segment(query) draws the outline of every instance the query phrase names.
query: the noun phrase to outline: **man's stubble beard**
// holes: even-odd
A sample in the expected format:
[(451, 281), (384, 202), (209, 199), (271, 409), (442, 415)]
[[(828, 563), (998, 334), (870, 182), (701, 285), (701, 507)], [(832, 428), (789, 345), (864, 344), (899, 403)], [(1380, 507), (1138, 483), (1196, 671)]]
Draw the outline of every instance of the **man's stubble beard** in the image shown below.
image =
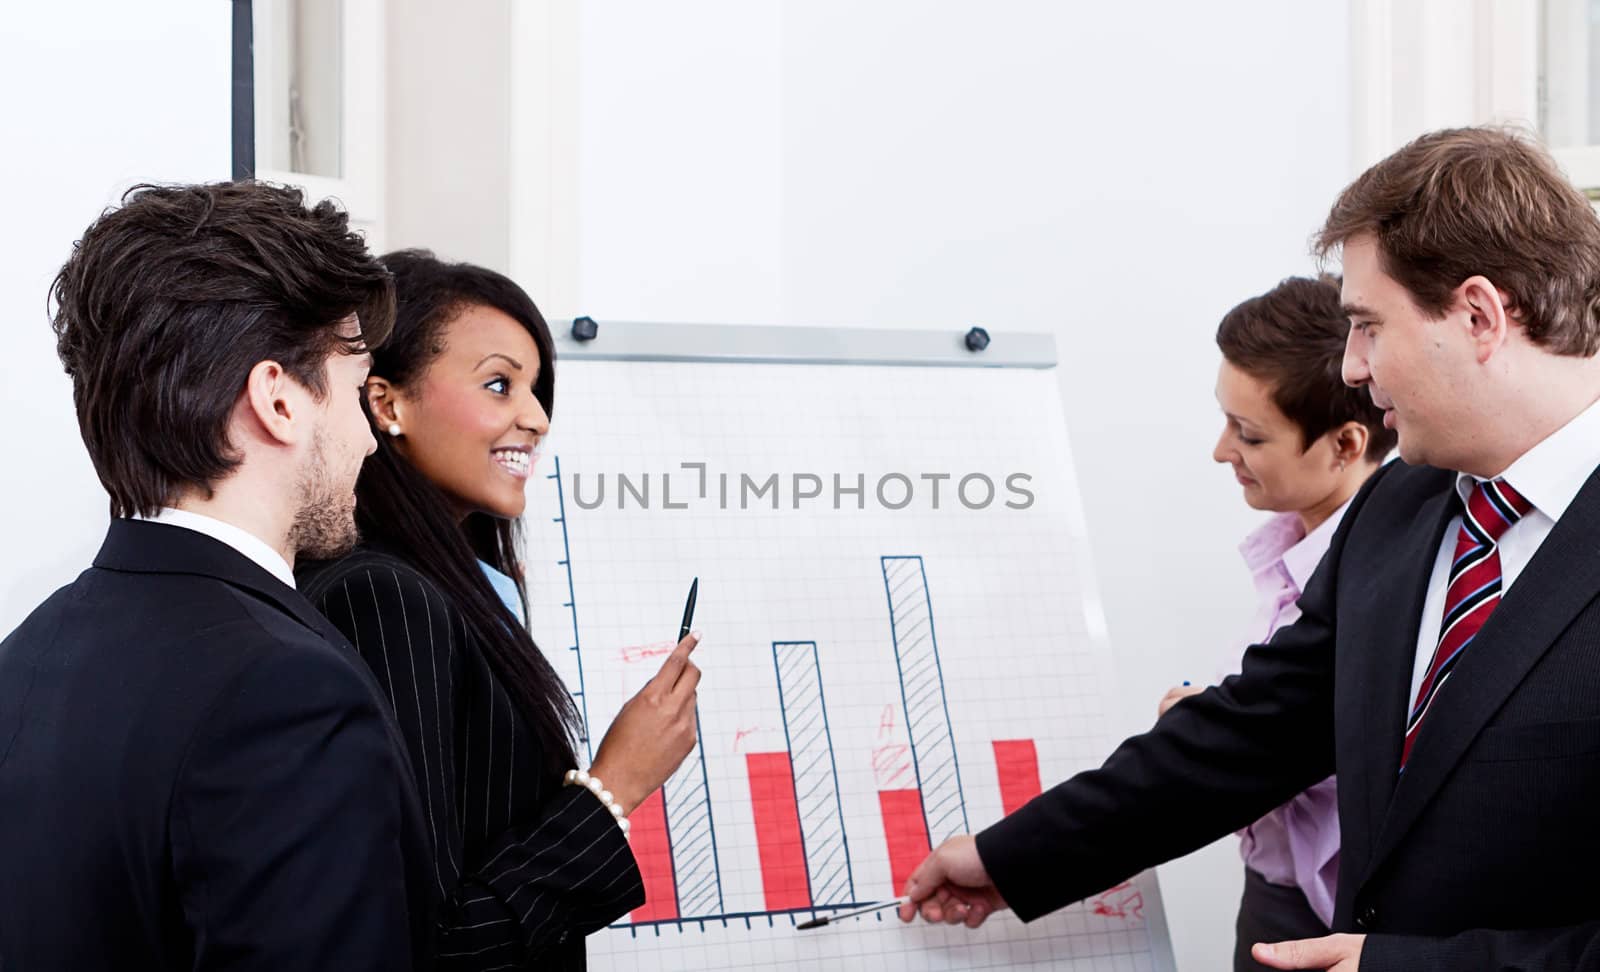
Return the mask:
[(346, 554), (358, 544), (360, 537), (354, 516), (356, 503), (353, 481), (336, 481), (329, 469), (326, 437), (319, 431), (314, 434), (311, 454), (298, 479), (299, 506), (287, 538), (288, 545), (298, 560), (331, 560)]

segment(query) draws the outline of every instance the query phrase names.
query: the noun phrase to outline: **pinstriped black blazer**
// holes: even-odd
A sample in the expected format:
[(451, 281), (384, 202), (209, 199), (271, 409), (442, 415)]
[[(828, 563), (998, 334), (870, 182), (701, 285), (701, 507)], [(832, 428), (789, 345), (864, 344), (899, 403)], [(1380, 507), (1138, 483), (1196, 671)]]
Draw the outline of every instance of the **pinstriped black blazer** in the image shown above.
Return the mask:
[(523, 968), (582, 969), (585, 965), (584, 937), (644, 903), (643, 883), (627, 841), (605, 807), (585, 789), (565, 786), (542, 769), (540, 737), (516, 709), (460, 614), (435, 585), (394, 554), (365, 546), (337, 562), (305, 566), (297, 578), (305, 594), (359, 650), (389, 697), (407, 743), (435, 846), (435, 875), (444, 904), (439, 915), (439, 968), (481, 970)]

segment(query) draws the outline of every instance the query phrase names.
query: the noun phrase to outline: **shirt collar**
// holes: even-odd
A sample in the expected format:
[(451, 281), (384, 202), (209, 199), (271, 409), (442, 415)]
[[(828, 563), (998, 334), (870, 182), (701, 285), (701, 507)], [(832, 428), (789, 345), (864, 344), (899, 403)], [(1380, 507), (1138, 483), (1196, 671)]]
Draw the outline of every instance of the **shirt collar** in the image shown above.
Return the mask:
[(1307, 535), (1303, 531), (1303, 523), (1297, 513), (1277, 513), (1249, 534), (1239, 547), (1243, 559), (1253, 574), (1275, 563), (1281, 563), (1297, 593), (1303, 591), (1330, 544), (1332, 536), (1349, 505), (1349, 499)]
[[(1553, 522), (1560, 519), (1600, 463), (1600, 402), (1596, 402), (1516, 459), (1500, 476)], [(1465, 502), (1481, 479), (1466, 473), (1457, 473), (1456, 490)]]
[(267, 543), (243, 529), (218, 519), (194, 512), (169, 507), (161, 509), (153, 518), (136, 517), (132, 518), (188, 529), (210, 537), (232, 548), (273, 575), (291, 589), (296, 587), (293, 573), (287, 561)]
[(514, 579), (483, 560), (479, 559), (478, 563), (495, 591), (511, 612), (520, 622), (526, 623), (523, 613), (523, 605)]
[(1304, 591), (1308, 582), (1330, 545), (1332, 537), (1350, 504), (1348, 499), (1313, 530), (1283, 554), (1282, 559), (1298, 591)]
[(1276, 513), (1246, 536), (1239, 546), (1240, 553), (1248, 569), (1254, 573), (1282, 559), (1285, 554), (1304, 538), (1303, 524), (1298, 515), (1293, 513)]

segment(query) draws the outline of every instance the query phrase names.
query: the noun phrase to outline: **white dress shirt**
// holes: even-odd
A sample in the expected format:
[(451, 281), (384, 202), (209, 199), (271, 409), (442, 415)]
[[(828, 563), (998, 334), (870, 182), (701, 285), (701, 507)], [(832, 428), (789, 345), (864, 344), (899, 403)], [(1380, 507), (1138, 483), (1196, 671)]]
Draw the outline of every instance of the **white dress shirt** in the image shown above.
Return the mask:
[[(1596, 402), (1514, 461), (1500, 476), (1531, 503), (1535, 508), (1506, 530), (1497, 543), (1502, 575), (1502, 597), (1508, 592), (1600, 462), (1600, 402)], [(1449, 522), (1437, 554), (1424, 603), (1407, 706), (1411, 707), (1431, 662), (1440, 633), (1451, 566), (1463, 517), (1457, 515)], [(1456, 488), (1464, 502), (1481, 480), (1466, 473), (1457, 473)]]
[(163, 508), (153, 518), (135, 517), (146, 521), (188, 529), (210, 537), (230, 547), (261, 567), (292, 589), (296, 587), (294, 575), (287, 561), (271, 546), (251, 533), (229, 523), (204, 515), (174, 508)]

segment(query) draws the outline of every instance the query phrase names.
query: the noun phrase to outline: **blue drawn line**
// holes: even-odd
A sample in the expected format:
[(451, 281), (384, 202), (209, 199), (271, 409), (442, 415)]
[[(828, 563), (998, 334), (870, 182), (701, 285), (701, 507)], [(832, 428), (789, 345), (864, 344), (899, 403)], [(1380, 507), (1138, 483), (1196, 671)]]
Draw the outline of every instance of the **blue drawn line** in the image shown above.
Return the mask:
[(773, 643), (774, 663), (801, 828), (802, 850), (807, 863), (808, 888), (813, 905), (831, 905), (854, 898), (853, 876), (843, 818), (836, 763), (828, 721), (817, 648), (814, 641)]
[[(779, 699), (786, 740), (786, 749), (789, 755), (791, 789), (794, 794), (801, 831), (800, 836), (802, 855), (806, 862), (807, 890), (808, 901), (815, 903), (817, 898), (813, 873), (814, 868), (811, 857), (807, 850), (809, 842), (806, 837), (806, 820), (799, 810), (800, 803), (798, 778), (799, 770), (790, 731), (790, 719), (788, 711), (788, 702), (784, 696), (784, 682), (782, 668), (779, 659), (780, 643), (773, 643), (773, 649), (775, 672), (779, 685)], [(814, 642), (811, 646), (814, 652)]]
[(880, 557), (890, 615), (891, 630), (914, 769), (923, 805), (924, 821), (930, 845), (935, 847), (950, 837), (969, 830), (939, 657), (926, 574), (921, 555)]
[[(890, 588), (888, 557), (880, 558), (886, 593), (889, 601), (890, 609), (891, 639), (896, 643), (896, 661), (902, 696), (903, 708), (906, 695), (904, 673), (899, 656), (899, 640), (894, 609), (894, 595)], [(919, 793), (922, 789), (921, 769), (919, 764), (917, 748), (913, 736), (912, 754), (913, 769)], [(930, 847), (937, 846), (932, 842), (924, 810), (924, 830), (929, 839), (928, 843)], [(908, 735), (910, 735), (909, 712), (907, 707)]]
[(797, 924), (800, 916), (815, 916), (820, 913), (858, 908), (884, 902), (860, 902), (848, 901), (830, 905), (813, 905), (812, 907), (771, 911), (758, 911), (694, 916), (629, 923), (613, 924), (607, 927), (614, 930), (629, 930), (636, 939), (640, 929), (654, 928), (658, 937), (662, 926), (682, 926), (695, 925), (703, 932), (708, 924), (718, 924), (727, 928), (731, 922), (743, 922), (746, 928), (752, 928), (755, 921), (765, 918), (769, 927), (775, 927), (778, 919), (787, 918), (791, 925)]
[(696, 754), (691, 754), (664, 786), (668, 832), (673, 856), (674, 878), (679, 914), (719, 914), (724, 906), (720, 876), (720, 869), (701, 730), (696, 712)]
[(570, 610), (573, 642), (570, 647), (576, 663), (579, 685), (577, 690), (571, 693), (579, 704), (582, 717), (581, 740), (592, 763), (593, 753), (589, 724), (578, 624), (575, 605), (576, 600), (572, 574), (570, 545), (564, 503), (564, 491), (561, 478), (559, 454), (553, 457), (554, 472), (546, 477), (555, 480), (558, 492), (558, 506), (559, 514), (553, 521), (561, 524), (563, 547), (563, 558), (557, 564), (565, 569), (568, 587), (568, 601), (562, 605)]
[[(671, 828), (670, 824), (664, 828), (672, 882), (674, 890), (674, 901), (681, 905), (677, 860)], [(667, 821), (667, 806), (668, 792), (664, 783), (662, 788), (662, 812), (663, 822)]]
[(720, 879), (720, 864), (710, 797), (709, 784), (705, 761), (705, 752), (700, 721), (696, 704), (696, 742), (700, 752), (701, 777), (706, 808), (707, 822), (711, 847), (713, 873), (716, 877), (716, 905), (719, 910), (723, 907), (723, 897)]

